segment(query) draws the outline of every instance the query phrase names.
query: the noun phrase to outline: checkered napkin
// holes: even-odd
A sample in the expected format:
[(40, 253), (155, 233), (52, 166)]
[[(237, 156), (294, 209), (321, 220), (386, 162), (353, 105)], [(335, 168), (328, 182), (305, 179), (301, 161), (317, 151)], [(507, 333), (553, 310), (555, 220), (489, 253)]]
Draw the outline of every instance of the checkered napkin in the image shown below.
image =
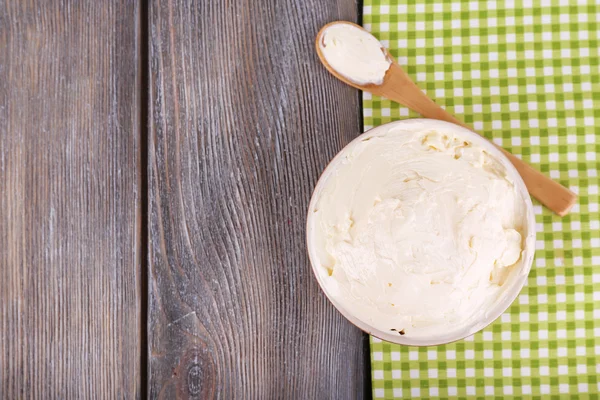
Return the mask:
[[(375, 398), (547, 398), (598, 398), (600, 387), (600, 224), (598, 185), (600, 146), (600, 82), (599, 60), (600, 4), (597, 0), (578, 1), (440, 1), (433, 3), (365, 0), (363, 22), (389, 49), (411, 77), (439, 104), (497, 143), (579, 194), (579, 202), (568, 216), (560, 218), (534, 201), (537, 226), (536, 258), (527, 284), (516, 301), (499, 320), (481, 332), (455, 344), (426, 348), (402, 347), (371, 338), (373, 394)], [(417, 115), (394, 103), (365, 93), (363, 99), (365, 128)]]

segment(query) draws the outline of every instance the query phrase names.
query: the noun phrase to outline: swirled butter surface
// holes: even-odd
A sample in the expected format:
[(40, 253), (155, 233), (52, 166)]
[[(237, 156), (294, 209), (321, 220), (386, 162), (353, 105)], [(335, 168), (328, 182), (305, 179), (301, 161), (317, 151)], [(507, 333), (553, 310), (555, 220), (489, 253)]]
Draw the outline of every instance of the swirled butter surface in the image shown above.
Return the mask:
[(521, 256), (525, 243), (527, 209), (523, 194), (517, 189), (503, 165), (485, 150), (459, 134), (453, 125), (430, 120), (420, 120), (377, 131), (348, 146), (335, 160), (315, 192), (309, 213), (308, 240), (313, 252), (313, 262), (328, 295), (362, 321), (382, 331), (399, 332), (405, 336), (429, 337), (475, 325), (502, 295), (507, 277), (522, 266)]

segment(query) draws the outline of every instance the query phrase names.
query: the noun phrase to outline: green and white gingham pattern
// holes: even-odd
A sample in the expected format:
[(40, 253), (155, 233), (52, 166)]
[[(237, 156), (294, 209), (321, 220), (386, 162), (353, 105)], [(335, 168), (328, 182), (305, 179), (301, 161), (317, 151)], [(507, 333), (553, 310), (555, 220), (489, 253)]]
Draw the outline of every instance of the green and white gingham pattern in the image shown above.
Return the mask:
[[(599, 59), (600, 5), (596, 0), (578, 1), (439, 1), (434, 3), (364, 0), (364, 26), (379, 38), (420, 86), (441, 105), (499, 144), (579, 194), (579, 202), (568, 216), (561, 218), (534, 202), (538, 233), (536, 258), (526, 286), (516, 301), (497, 322), (466, 340), (440, 347), (414, 348), (389, 344), (373, 338), (371, 342), (373, 394), (375, 398), (574, 398), (597, 398), (600, 391), (600, 227), (598, 176), (600, 149), (600, 83)], [(365, 93), (363, 103), (366, 129), (387, 122), (417, 115), (398, 105)]]

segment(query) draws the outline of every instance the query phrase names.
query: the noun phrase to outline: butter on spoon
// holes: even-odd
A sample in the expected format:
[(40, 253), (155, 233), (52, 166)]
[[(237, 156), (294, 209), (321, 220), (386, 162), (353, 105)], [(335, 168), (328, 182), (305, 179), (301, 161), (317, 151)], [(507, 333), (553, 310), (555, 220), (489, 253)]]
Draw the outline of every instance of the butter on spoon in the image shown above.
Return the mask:
[(337, 23), (329, 25), (323, 29), (320, 41), (317, 45), (329, 66), (349, 80), (359, 85), (373, 84), (378, 85), (382, 84), (386, 73), (392, 64), (392, 60), (378, 40), (372, 35), (363, 29), (351, 24)]
[[(354, 87), (397, 102), (428, 118), (446, 121), (472, 129), (439, 106), (425, 94), (421, 90), (402, 69), (389, 53), (375, 37), (358, 25), (345, 21), (336, 21), (326, 25), (317, 33), (316, 44), (317, 53), (324, 66), (337, 78)], [(504, 149), (499, 148), (519, 172), (530, 194), (551, 210), (561, 216), (566, 215), (576, 202), (577, 196), (568, 189), (546, 176)]]

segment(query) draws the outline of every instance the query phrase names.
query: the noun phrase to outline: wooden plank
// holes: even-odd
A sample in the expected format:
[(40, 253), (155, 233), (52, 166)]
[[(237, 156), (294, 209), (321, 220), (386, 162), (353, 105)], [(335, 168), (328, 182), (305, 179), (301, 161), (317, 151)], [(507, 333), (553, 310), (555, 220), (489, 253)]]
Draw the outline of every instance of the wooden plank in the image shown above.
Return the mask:
[(139, 285), (140, 209), (139, 192), (140, 168), (139, 145), (138, 10), (137, 1), (33, 1), (7, 0), (0, 3), (0, 398), (132, 398), (140, 394), (140, 292)]
[(318, 287), (307, 259), (305, 241), (305, 219), (310, 195), (319, 175), (333, 155), (360, 132), (358, 92), (332, 79), (318, 62), (314, 50), (314, 38), (321, 25), (336, 19), (356, 20), (356, 2), (349, 0), (216, 1), (153, 0), (150, 8), (151, 117), (152, 123), (149, 141), (150, 294), (149, 309), (150, 397), (155, 398), (193, 397), (202, 398), (286, 398), (343, 399), (364, 397), (365, 374), (362, 333), (346, 321), (326, 299)]

